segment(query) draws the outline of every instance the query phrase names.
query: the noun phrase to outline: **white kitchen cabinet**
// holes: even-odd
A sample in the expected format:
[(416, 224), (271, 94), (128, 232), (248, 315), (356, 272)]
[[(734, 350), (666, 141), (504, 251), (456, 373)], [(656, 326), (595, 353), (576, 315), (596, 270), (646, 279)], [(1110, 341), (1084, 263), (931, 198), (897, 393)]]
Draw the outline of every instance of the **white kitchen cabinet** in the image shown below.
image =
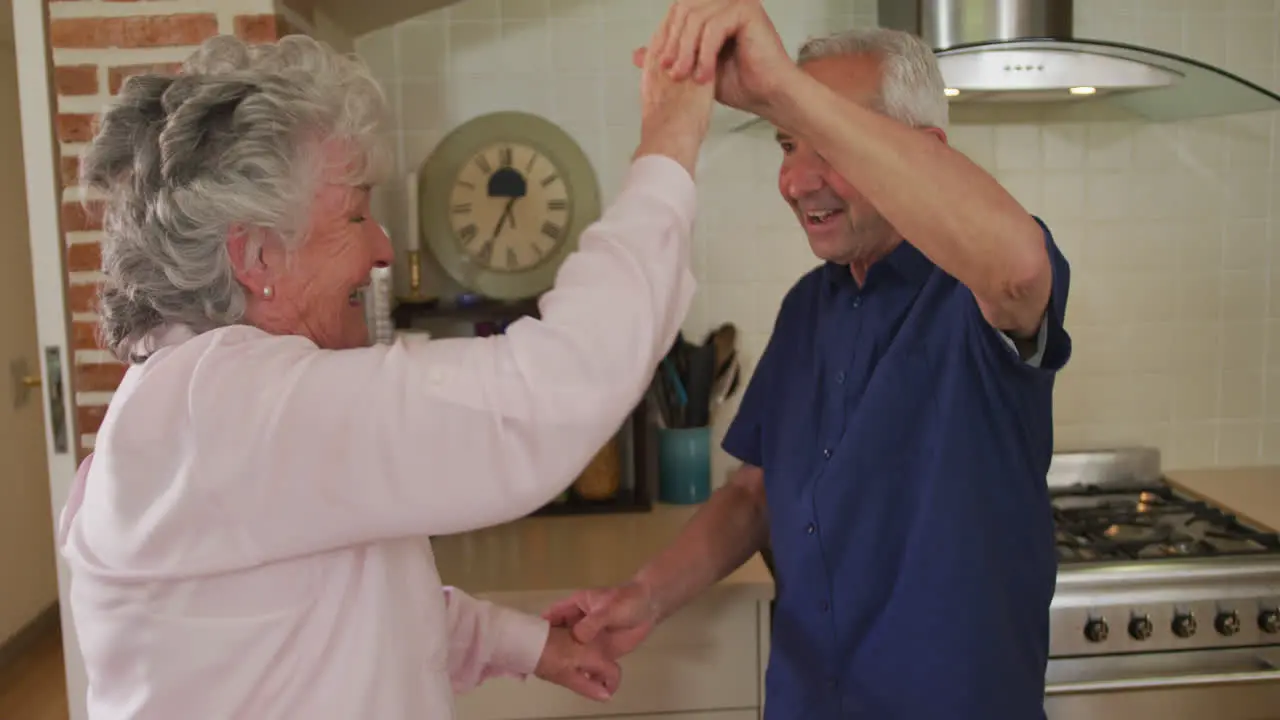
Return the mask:
[(550, 718), (570, 718), (582, 720), (757, 720), (760, 711), (763, 661), (768, 649), (768, 603), (735, 593), (712, 593), (667, 620), (640, 648), (620, 661), (623, 672), (621, 687), (613, 699), (603, 704), (589, 701), (555, 685), (532, 678), (522, 681), (506, 678), (494, 679), (457, 699), (458, 720), (540, 720)]
[[(593, 702), (540, 679), (495, 678), (456, 699), (456, 716), (461, 720), (757, 720), (763, 703), (763, 675), (769, 651), (770, 623), (769, 605), (775, 593), (773, 578), (758, 554), (657, 628), (647, 641), (620, 662), (623, 671), (620, 689), (608, 703)], [(527, 518), (493, 528), (432, 539), (433, 554), (443, 583), (464, 589), (474, 597), (537, 615), (580, 588), (615, 587), (671, 543), (698, 510), (697, 506), (658, 505), (649, 513)]]

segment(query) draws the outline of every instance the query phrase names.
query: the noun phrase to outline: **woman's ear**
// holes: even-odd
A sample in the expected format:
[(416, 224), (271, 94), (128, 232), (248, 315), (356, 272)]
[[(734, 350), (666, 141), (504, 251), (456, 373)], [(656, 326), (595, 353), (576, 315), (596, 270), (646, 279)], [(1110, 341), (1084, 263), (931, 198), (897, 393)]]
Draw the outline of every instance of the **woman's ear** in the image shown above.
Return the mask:
[(277, 278), (284, 270), (285, 251), (283, 245), (275, 233), (259, 228), (242, 225), (233, 225), (228, 234), (227, 247), (235, 278), (252, 293), (257, 294), (262, 288), (272, 286)]

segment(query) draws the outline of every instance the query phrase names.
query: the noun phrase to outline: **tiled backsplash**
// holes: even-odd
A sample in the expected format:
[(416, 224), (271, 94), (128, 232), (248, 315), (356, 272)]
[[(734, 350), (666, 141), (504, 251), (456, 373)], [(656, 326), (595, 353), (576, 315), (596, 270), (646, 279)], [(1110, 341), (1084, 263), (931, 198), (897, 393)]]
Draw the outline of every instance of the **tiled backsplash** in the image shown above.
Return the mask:
[[(1280, 279), (1271, 284), (1272, 267), (1280, 267), (1280, 113), (1152, 125), (1080, 108), (956, 108), (950, 133), (952, 143), (997, 176), (1028, 208), (1048, 222), (1074, 269), (1067, 324), (1075, 339), (1075, 358), (1059, 380), (1055, 412), (1059, 449), (1138, 443), (1159, 445), (1170, 467), (1280, 463)], [(385, 85), (396, 110), (401, 175), (418, 166), (444, 134), (472, 116), (510, 108), (544, 115), (572, 133), (594, 163), (607, 201), (613, 196), (638, 136), (637, 75), (630, 65), (630, 49), (643, 45), (667, 3), (642, 0), (469, 0), (360, 38), (355, 46)], [(736, 323), (749, 366), (762, 350), (783, 293), (815, 260), (775, 187), (779, 153), (767, 131), (733, 135), (718, 133), (708, 141), (698, 179), (701, 196), (695, 253), (700, 290), (686, 329), (697, 337), (722, 320)], [(1215, 64), (1269, 88), (1280, 87), (1280, 1), (1261, 0), (1076, 0), (1076, 35), (1152, 46)], [(807, 36), (875, 23), (875, 0), (779, 0), (766, 3), (790, 45)], [(404, 226), (400, 188), (392, 184), (379, 197), (379, 214), (398, 242)], [(721, 433), (734, 408), (728, 406), (716, 423)], [(427, 272), (427, 281), (443, 283), (438, 273)]]

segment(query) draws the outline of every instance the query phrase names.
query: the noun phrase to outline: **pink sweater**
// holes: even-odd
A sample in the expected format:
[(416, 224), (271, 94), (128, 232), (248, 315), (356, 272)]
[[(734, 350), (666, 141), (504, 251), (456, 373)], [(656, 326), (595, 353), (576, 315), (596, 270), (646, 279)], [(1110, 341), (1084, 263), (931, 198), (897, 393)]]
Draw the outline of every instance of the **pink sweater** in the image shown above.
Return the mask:
[(542, 320), (519, 320), (502, 336), (480, 339), (403, 339), (392, 345), (336, 352), (321, 350), (305, 338), (272, 336), (244, 325), (193, 335), (171, 329), (149, 361), (129, 369), (99, 430), (94, 457), (82, 466), (61, 519), (59, 545), (72, 570), (70, 604), (89, 678), (88, 707), (93, 720), (181, 718), (443, 720), (453, 717), (453, 695), (497, 674), (524, 676), (534, 669), (547, 638), (546, 622), (442, 587), (427, 536), (469, 531), (521, 518), (561, 492), (634, 408), (684, 318), (694, 289), (688, 258), (696, 194), (689, 174), (669, 158), (648, 155), (634, 163), (617, 201), (584, 234), (541, 303)]

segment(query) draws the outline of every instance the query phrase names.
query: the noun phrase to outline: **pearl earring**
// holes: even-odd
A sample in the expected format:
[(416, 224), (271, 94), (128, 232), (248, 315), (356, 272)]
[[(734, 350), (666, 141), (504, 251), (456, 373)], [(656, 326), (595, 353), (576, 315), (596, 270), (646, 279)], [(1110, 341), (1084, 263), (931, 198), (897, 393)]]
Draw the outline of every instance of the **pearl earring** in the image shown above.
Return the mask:
[(270, 286), (263, 286), (261, 293), (263, 300), (269, 300), (273, 298), (274, 292), (273, 288)]

